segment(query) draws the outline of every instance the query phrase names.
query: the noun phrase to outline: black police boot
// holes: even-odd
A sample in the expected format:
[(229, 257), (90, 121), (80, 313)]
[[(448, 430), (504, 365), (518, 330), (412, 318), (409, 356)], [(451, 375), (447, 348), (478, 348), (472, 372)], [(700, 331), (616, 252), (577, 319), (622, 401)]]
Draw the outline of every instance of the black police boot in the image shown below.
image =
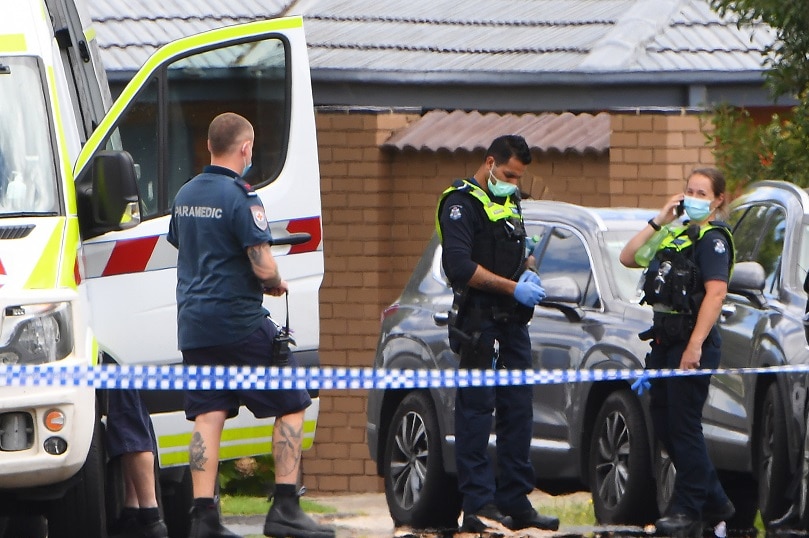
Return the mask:
[(703, 510), (703, 514), (702, 521), (712, 528), (722, 521), (727, 522), (736, 514), (735, 507), (729, 499), (724, 505), (717, 509), (707, 508)]
[(656, 534), (676, 538), (700, 538), (702, 535), (702, 521), (695, 519), (688, 515), (683, 513), (677, 513), (658, 519), (655, 524)]
[(512, 521), (511, 517), (506, 516), (499, 511), (495, 505), (491, 504), (487, 504), (475, 512), (470, 514), (465, 513), (462, 521), (461, 532), (472, 532), (476, 533), (485, 532), (494, 529), (493, 522), (507, 527), (511, 527)]
[(532, 508), (524, 513), (511, 515), (512, 523), (508, 527), (513, 530), (519, 530), (529, 528), (535, 528), (544, 530), (557, 531), (559, 527), (560, 522), (558, 518), (539, 514), (535, 509)]
[(217, 504), (213, 504), (204, 508), (198, 506), (194, 506), (191, 511), (191, 526), (189, 534), (189, 538), (243, 538), (232, 532), (223, 526), (221, 522)]
[(298, 494), (280, 496), (276, 494), (265, 520), (263, 532), (265, 536), (277, 538), (335, 538), (335, 531), (332, 527), (318, 524), (300, 508)]

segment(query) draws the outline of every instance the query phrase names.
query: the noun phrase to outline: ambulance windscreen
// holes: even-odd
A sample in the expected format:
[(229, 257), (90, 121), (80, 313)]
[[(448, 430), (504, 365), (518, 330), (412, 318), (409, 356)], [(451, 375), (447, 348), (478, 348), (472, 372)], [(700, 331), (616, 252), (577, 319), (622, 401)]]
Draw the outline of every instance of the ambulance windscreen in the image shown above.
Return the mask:
[(44, 90), (42, 70), (34, 57), (0, 58), (0, 117), (0, 218), (14, 216), (56, 215), (59, 211), (58, 187), (55, 165), (55, 153), (47, 102), (47, 94)]

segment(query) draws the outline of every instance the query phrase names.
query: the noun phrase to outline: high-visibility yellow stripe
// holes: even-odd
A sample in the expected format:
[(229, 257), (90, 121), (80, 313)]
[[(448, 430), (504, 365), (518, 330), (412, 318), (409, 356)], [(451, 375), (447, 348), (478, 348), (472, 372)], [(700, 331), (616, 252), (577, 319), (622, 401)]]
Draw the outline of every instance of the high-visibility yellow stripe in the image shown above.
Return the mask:
[(116, 100), (108, 113), (83, 147), (74, 169), (76, 173), (82, 170), (110, 131), (113, 124), (133, 99), (135, 95), (160, 66), (190, 49), (233, 39), (246, 38), (287, 29), (302, 28), (303, 24), (302, 16), (275, 19), (258, 21), (234, 27), (224, 27), (215, 29), (196, 35), (180, 39), (164, 45), (155, 52), (129, 82)]
[(42, 254), (24, 287), (28, 289), (47, 289), (55, 287), (57, 280), (57, 274), (59, 270), (59, 264), (62, 242), (62, 234), (64, 226), (64, 218), (59, 218), (60, 222), (55, 226), (53, 231), (44, 248)]
[(24, 34), (0, 34), (0, 52), (12, 53), (13, 52), (23, 52), (27, 50), (27, 46), (25, 36)]
[(98, 365), (99, 357), (99, 348), (97, 340), (93, 337), (92, 342), (91, 356), (90, 358), (91, 364), (94, 366)]
[(62, 263), (60, 268), (58, 284), (59, 287), (68, 287), (76, 289), (77, 285), (74, 270), (78, 253), (79, 235), (79, 225), (77, 217), (67, 217), (63, 254), (61, 258)]
[(47, 70), (47, 74), (49, 81), (49, 90), (55, 118), (55, 125), (60, 158), (61, 162), (61, 167), (68, 176), (64, 180), (67, 211), (69, 215), (75, 215), (77, 212), (77, 207), (75, 189), (73, 186), (72, 167), (67, 154), (67, 141), (65, 135), (64, 125), (60, 108), (60, 103), (56, 91), (56, 83), (53, 66), (49, 66)]
[(90, 26), (90, 27), (84, 29), (84, 34), (85, 38), (88, 43), (91, 42), (96, 39), (96, 32), (94, 27)]
[[(272, 449), (272, 442), (267, 440), (259, 442), (254, 441), (259, 438), (272, 439), (273, 426), (254, 426), (241, 428), (226, 428), (222, 434), (222, 445), (220, 449), (220, 459), (225, 460), (270, 453)], [(158, 447), (164, 449), (183, 448), (183, 450), (166, 453), (162, 451), (159, 458), (161, 466), (170, 466), (188, 464), (188, 447), (191, 437), (190, 433), (183, 434), (163, 435), (158, 437)], [(309, 450), (313, 445), (315, 435), (305, 435), (302, 440), (302, 450)], [(304, 421), (304, 433), (311, 434), (316, 430), (316, 421)], [(249, 442), (235, 444), (224, 444), (244, 440)]]

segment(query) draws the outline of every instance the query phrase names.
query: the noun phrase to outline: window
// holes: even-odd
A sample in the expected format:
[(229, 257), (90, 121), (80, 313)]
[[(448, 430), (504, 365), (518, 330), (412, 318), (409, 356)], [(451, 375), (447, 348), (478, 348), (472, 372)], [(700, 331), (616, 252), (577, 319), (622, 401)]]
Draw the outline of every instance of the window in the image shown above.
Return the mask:
[(600, 300), (595, 283), (589, 256), (583, 240), (569, 228), (554, 227), (549, 237), (547, 246), (538, 267), (538, 271), (542, 279), (554, 278), (567, 276), (573, 279), (578, 285), (582, 294), (582, 300), (581, 307), (600, 308)]
[(288, 44), (283, 38), (273, 37), (261, 41), (240, 43), (208, 50), (178, 59), (160, 71), (138, 94), (116, 127), (124, 149), (132, 155), (136, 165), (144, 219), (167, 215), (178, 189), (211, 161), (207, 147), (207, 129), (212, 119), (222, 112), (233, 112), (243, 115), (253, 124), (256, 138), (253, 153), (253, 166), (245, 179), (255, 186), (267, 185), (279, 175), (284, 165), (290, 126), (290, 77), (287, 55)]
[(765, 274), (765, 293), (776, 294), (780, 284), (780, 269), (786, 229), (786, 214), (780, 207), (761, 204), (742, 211), (733, 231), (734, 244), (736, 248), (736, 262), (756, 261), (763, 267)]

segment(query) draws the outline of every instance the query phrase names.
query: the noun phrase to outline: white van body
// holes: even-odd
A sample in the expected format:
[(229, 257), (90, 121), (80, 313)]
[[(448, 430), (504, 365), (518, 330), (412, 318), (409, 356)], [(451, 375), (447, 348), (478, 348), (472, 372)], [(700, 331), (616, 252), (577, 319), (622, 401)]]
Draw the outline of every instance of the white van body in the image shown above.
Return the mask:
[[(0, 364), (95, 364), (100, 363), (165, 365), (181, 363), (176, 334), (176, 250), (166, 242), (171, 201), (182, 183), (200, 171), (209, 158), (204, 143), (206, 126), (217, 113), (231, 110), (245, 115), (256, 127), (255, 172), (247, 176), (264, 203), (275, 240), (308, 233), (302, 242), (272, 246), (283, 277), (290, 283), (289, 316), (299, 363), (318, 365), (319, 323), (318, 294), (324, 271), (321, 232), (320, 182), (308, 60), (302, 22), (299, 17), (262, 21), (215, 30), (173, 42), (156, 51), (112, 104), (87, 11), (77, 0), (30, 0), (5, 3), (0, 25)], [(49, 518), (49, 536), (104, 536), (104, 512), (96, 503), (115, 499), (118, 493), (105, 490), (106, 462), (103, 451), (104, 393), (82, 386), (5, 387), (0, 390), (0, 499), (7, 500), (5, 513), (38, 505)], [(181, 392), (157, 391), (147, 394), (157, 438), (161, 470), (187, 467), (191, 423), (184, 419)], [(226, 424), (222, 448), (223, 460), (269, 452), (273, 421), (257, 420), (245, 411)], [(304, 449), (313, 443), (319, 406), (316, 394), (306, 414)], [(266, 307), (282, 325), (287, 314), (284, 298), (267, 298)]]

